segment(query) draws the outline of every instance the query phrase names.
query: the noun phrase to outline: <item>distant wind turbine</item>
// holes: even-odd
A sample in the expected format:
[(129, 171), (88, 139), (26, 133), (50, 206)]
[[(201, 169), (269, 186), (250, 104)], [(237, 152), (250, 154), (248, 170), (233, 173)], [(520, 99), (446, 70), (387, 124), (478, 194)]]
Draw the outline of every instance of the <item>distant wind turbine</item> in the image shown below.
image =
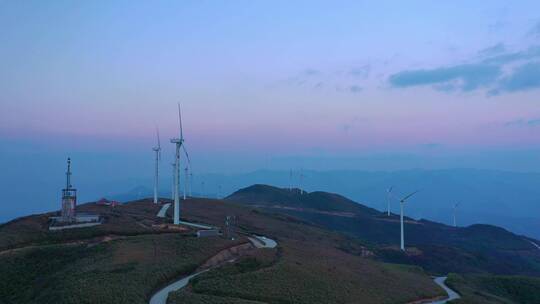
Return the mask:
[(457, 209), (459, 205), (459, 203), (455, 203), (453, 207), (453, 223), (454, 227), (457, 227), (456, 214)]
[(201, 197), (205, 197), (205, 182), (203, 181), (201, 181)]
[(301, 169), (299, 177), (300, 179), (300, 194), (303, 195), (303, 180), (305, 176), (304, 177), (303, 169)]
[(289, 176), (289, 191), (292, 191), (293, 187), (293, 171), (294, 170), (290, 169)]
[(159, 130), (156, 126), (157, 144), (158, 145), (152, 149), (155, 153), (155, 166), (154, 187), (154, 203), (158, 205), (158, 197), (159, 177), (159, 162), (161, 159), (161, 152), (160, 141)]
[(393, 186), (391, 186), (391, 187), (387, 189), (387, 215), (389, 216), (391, 215), (390, 208), (392, 192)]
[(404, 197), (400, 200), (401, 213), (400, 214), (401, 234), (401, 240), (400, 249), (403, 251), (405, 251), (404, 232), (404, 205), (407, 199), (408, 199), (418, 192), (419, 191), (416, 191)]
[(188, 192), (187, 192), (191, 187), (189, 186), (191, 182), (190, 178), (191, 166), (191, 161), (188, 153), (185, 147), (185, 144), (182, 146), (186, 157), (186, 161), (187, 163), (184, 169), (185, 170), (184, 185), (183, 199), (186, 200), (186, 196)]

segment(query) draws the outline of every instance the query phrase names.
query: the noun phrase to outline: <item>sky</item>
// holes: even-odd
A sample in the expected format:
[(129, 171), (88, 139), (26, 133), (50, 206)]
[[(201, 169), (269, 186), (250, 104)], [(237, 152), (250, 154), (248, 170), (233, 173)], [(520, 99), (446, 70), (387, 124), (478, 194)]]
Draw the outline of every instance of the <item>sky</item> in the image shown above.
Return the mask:
[[(91, 181), (152, 175), (152, 148), (156, 143), (155, 127), (159, 127), (163, 152), (163, 169), (168, 171), (174, 148), (168, 140), (178, 134), (176, 107), (179, 101), (182, 107), (186, 145), (191, 154), (193, 169), (199, 172), (237, 173), (264, 168), (279, 169), (304, 167), (319, 170), (342, 169), (379, 170), (466, 168), (540, 172), (540, 1), (332, 1), (98, 1), (0, 1), (0, 157), (3, 179), (24, 185), (62, 174), (67, 156), (73, 157), (74, 167), (86, 168), (78, 173)], [(5, 182), (5, 191), (12, 191), (11, 184)]]

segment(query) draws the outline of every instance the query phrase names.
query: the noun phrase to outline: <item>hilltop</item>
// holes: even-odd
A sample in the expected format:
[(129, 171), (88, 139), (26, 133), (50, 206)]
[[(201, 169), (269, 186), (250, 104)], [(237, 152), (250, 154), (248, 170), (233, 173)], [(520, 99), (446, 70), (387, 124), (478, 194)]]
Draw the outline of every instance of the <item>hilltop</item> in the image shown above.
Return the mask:
[[(358, 241), (289, 216), (272, 214), (228, 201), (191, 198), (182, 202), (181, 212), (183, 220), (222, 227), (226, 216), (236, 215), (238, 238), (233, 241), (220, 237), (196, 238), (194, 229), (188, 226), (177, 227), (170, 225), (171, 209), (167, 211), (167, 218), (155, 217), (161, 206), (154, 205), (149, 199), (130, 202), (113, 208), (89, 203), (78, 206), (77, 211), (99, 213), (105, 221), (98, 226), (49, 232), (47, 220), (52, 213), (23, 217), (0, 226), (0, 280), (7, 283), (0, 286), (0, 303), (147, 303), (151, 294), (168, 282), (207, 267), (217, 267), (193, 281), (189, 287), (171, 295), (169, 301), (176, 304), (181, 298), (183, 303), (359, 303), (405, 303), (416, 300), (443, 296), (444, 292), (433, 283), (429, 275), (417, 267), (384, 263), (374, 258), (371, 249)], [(253, 234), (269, 236), (278, 242), (278, 247), (271, 249), (257, 249), (250, 247), (246, 237)], [(227, 263), (221, 266), (218, 261), (234, 258), (234, 263)]]
[(416, 220), (406, 217), (405, 226), (406, 244), (409, 249), (409, 254), (403, 254), (396, 249), (399, 243), (399, 216), (395, 214), (387, 215), (339, 195), (325, 192), (302, 192), (297, 189), (290, 190), (263, 185), (255, 185), (234, 192), (226, 200), (241, 203), (271, 212), (293, 216), (319, 227), (341, 232), (358, 239), (367, 244), (372, 244), (379, 257), (385, 261), (419, 265), (432, 272), (444, 274), (450, 272), (486, 272), (498, 274), (509, 274), (540, 275), (540, 251), (532, 242), (540, 243), (536, 240), (517, 235), (499, 227), (488, 225), (473, 225), (466, 227), (454, 227), (426, 220)]
[(226, 200), (241, 202), (247, 205), (258, 207), (274, 207), (272, 208), (286, 207), (292, 210), (298, 210), (316, 212), (325, 212), (338, 215), (347, 216), (375, 215), (380, 213), (376, 210), (357, 203), (347, 198), (337, 194), (319, 191), (309, 193), (297, 188), (289, 189), (279, 188), (267, 185), (257, 184), (235, 192), (226, 198)]

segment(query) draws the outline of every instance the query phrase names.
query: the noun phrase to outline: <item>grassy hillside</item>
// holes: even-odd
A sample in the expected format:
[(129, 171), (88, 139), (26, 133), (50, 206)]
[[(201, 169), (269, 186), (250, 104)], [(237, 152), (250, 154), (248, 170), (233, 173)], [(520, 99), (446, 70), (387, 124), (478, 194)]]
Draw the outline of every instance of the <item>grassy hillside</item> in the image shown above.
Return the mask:
[(278, 206), (286, 204), (287, 207), (317, 211), (332, 212), (341, 213), (346, 216), (350, 214), (368, 214), (372, 215), (379, 214), (377, 210), (355, 203), (355, 202), (337, 194), (318, 191), (309, 193), (303, 192), (299, 189), (284, 189), (271, 186), (257, 184), (237, 191), (226, 198), (226, 200), (243, 203), (255, 206)]
[(540, 303), (540, 278), (535, 278), (519, 276), (504, 276), (482, 275), (459, 275), (453, 274), (448, 277), (447, 284), (462, 295), (462, 299), (451, 302), (457, 304), (504, 304), (516, 303), (525, 304), (533, 304)]
[[(383, 264), (372, 259), (370, 250), (357, 241), (337, 233), (325, 230), (285, 215), (270, 214), (231, 203), (217, 204), (219, 203), (202, 204), (203, 200), (196, 200), (194, 206), (199, 209), (197, 219), (212, 222), (216, 216), (233, 212), (238, 218), (240, 226), (247, 232), (265, 235), (277, 240), (279, 244), (278, 249), (263, 249), (263, 251), (273, 251), (263, 257), (259, 255), (255, 256), (256, 261), (250, 263), (245, 267), (237, 265), (221, 268), (203, 275), (195, 281), (191, 289), (180, 291), (174, 298), (179, 303), (187, 298), (195, 302), (203, 298), (210, 303), (226, 303), (235, 299), (273, 303), (344, 303), (348, 302), (377, 303), (403, 303), (413, 300), (441, 295), (444, 291), (434, 287), (430, 277), (417, 268)], [(388, 289), (389, 284), (396, 289)]]
[(80, 212), (87, 212), (99, 214), (105, 219), (105, 224), (83, 229), (73, 229), (51, 232), (47, 229), (49, 225), (48, 218), (56, 213), (35, 215), (19, 218), (4, 224), (0, 225), (0, 251), (12, 248), (34, 245), (53, 244), (108, 235), (110, 234), (119, 235), (138, 235), (146, 233), (168, 232), (165, 230), (155, 229), (151, 226), (164, 221), (155, 217), (160, 207), (154, 204), (149, 204), (148, 201), (136, 201), (129, 204), (122, 205), (112, 208), (108, 206), (103, 206), (92, 203), (79, 205), (76, 209)]
[(208, 303), (225, 303), (231, 299), (267, 303), (377, 303), (406, 303), (414, 300), (434, 297), (443, 293), (433, 289), (431, 279), (419, 268), (377, 263), (371, 260), (344, 254), (337, 250), (328, 248), (323, 251), (317, 248), (282, 240), (282, 250), (247, 258), (237, 263), (208, 272), (193, 280), (191, 288), (174, 293), (168, 303), (197, 303), (202, 298), (208, 299)]
[(178, 276), (191, 273), (208, 258), (231, 244), (223, 239), (200, 239), (180, 234), (161, 234), (133, 236), (88, 247), (88, 245), (52, 245), (22, 250), (17, 252), (0, 256), (0, 281), (4, 282), (0, 287), (0, 303), (146, 303), (148, 297), (155, 288)]
[[(399, 216), (393, 214), (389, 216), (351, 201), (341, 196), (316, 192), (301, 195), (298, 191), (292, 191), (259, 185), (239, 190), (226, 199), (235, 201), (271, 212), (290, 215), (325, 228), (341, 232), (376, 246), (378, 255), (385, 261), (420, 265), (433, 272), (443, 274), (450, 272), (488, 272), (502, 274), (540, 275), (540, 251), (526, 239), (498, 227), (487, 225), (474, 225), (463, 228), (457, 228), (425, 220), (417, 221), (407, 217), (405, 222), (406, 242), (411, 254), (404, 255), (396, 249), (399, 244)], [(311, 204), (311, 199), (315, 197), (315, 203)], [(305, 202), (299, 206), (299, 201)], [(351, 204), (358, 206), (353, 208)]]
[[(4, 249), (0, 251), (0, 281), (8, 283), (0, 285), (0, 303), (147, 303), (151, 293), (172, 280), (192, 272), (212, 256), (224, 249), (246, 241), (242, 237), (234, 242), (219, 238), (195, 238), (189, 230), (175, 232), (157, 225), (164, 222), (154, 216), (159, 208), (148, 201), (139, 201), (114, 209), (89, 204), (80, 207), (88, 211), (98, 211), (106, 216), (106, 224), (96, 227), (73, 230), (58, 234), (46, 231), (46, 216), (34, 216), (15, 221), (0, 227), (0, 244), (4, 244)], [(255, 233), (276, 239), (280, 246), (276, 249), (262, 249), (232, 265), (216, 269), (198, 281), (182, 299), (194, 303), (252, 303), (258, 301), (253, 295), (263, 296), (266, 303), (304, 303), (353, 302), (357, 299), (387, 299), (396, 303), (439, 295), (443, 292), (420, 270), (384, 264), (371, 259), (371, 251), (360, 243), (339, 234), (321, 229), (285, 215), (269, 214), (229, 202), (203, 199), (190, 199), (183, 202), (181, 211), (187, 220), (222, 226), (226, 215), (236, 215), (240, 235)], [(390, 292), (385, 288), (389, 284), (400, 286)], [(222, 294), (225, 290), (231, 294)]]

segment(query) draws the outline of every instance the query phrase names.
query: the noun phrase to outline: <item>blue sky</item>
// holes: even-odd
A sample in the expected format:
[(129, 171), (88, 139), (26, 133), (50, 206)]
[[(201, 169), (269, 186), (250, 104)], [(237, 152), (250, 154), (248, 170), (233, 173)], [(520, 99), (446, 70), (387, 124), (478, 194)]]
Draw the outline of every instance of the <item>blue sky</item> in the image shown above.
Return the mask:
[(539, 119), (540, 57), (540, 3), (536, 1), (407, 1), (293, 1), (46, 1), (0, 1), (0, 161), (3, 169), (5, 190), (17, 194), (10, 185), (18, 180), (41, 181), (62, 173), (65, 159), (70, 154), (90, 184), (114, 173), (116, 179), (151, 176), (155, 125), (161, 129), (165, 169), (174, 149), (167, 141), (177, 133), (176, 102), (182, 102), (187, 144), (196, 171), (230, 173), (270, 168), (304, 167), (314, 169), (398, 170), (412, 168), (450, 168), (463, 167), (521, 171), (540, 171)]
[[(403, 154), (429, 155), (435, 152), (450, 160), (445, 166), (453, 167), (463, 155), (483, 153), (497, 155), (538, 151), (538, 124), (530, 123), (540, 119), (538, 97), (540, 78), (540, 5), (533, 1), (508, 1), (438, 3), (433, 1), (325, 2), (160, 1), (155, 2), (111, 1), (78, 2), (74, 1), (0, 1), (0, 37), (4, 42), (0, 47), (0, 140), (16, 152), (18, 146), (39, 145), (45, 151), (109, 151), (130, 154), (154, 143), (154, 125), (158, 124), (164, 137), (173, 137), (176, 131), (175, 102), (182, 101), (190, 148), (211, 160), (225, 153), (254, 159), (251, 169), (261, 166), (264, 153), (276, 158), (311, 156), (333, 158)], [(535, 160), (527, 168), (534, 170), (540, 164)], [(514, 169), (507, 164), (500, 169)]]

